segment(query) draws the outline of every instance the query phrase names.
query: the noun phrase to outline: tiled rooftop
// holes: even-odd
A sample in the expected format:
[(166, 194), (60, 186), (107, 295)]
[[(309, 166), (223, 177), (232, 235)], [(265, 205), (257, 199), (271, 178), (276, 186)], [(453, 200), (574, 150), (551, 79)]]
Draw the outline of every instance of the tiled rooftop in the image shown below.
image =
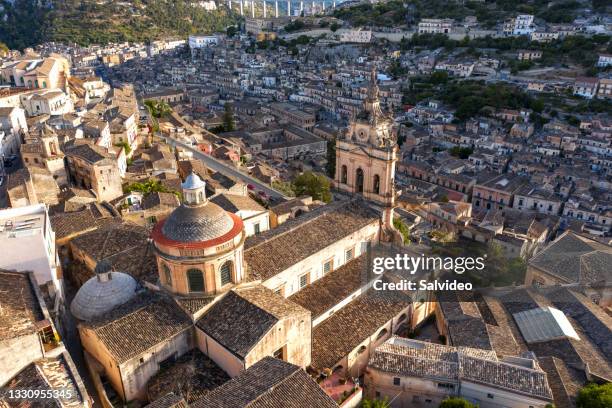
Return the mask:
[(210, 407), (223, 408), (333, 408), (338, 406), (316, 383), (307, 373), (297, 366), (270, 357), (266, 357), (230, 381), (214, 390), (198, 401), (192, 404), (192, 408), (206, 408)]
[(355, 202), (329, 205), (292, 220), (288, 221), (277, 228), (248, 239), (245, 245), (245, 260), (248, 266), (249, 279), (265, 281), (270, 278), (354, 232), (370, 224), (378, 222), (378, 217), (362, 204)]
[(288, 316), (308, 314), (307, 310), (285, 299), (281, 296), (262, 286), (233, 290), (229, 292), (221, 299), (215, 303), (197, 323), (197, 327), (239, 357), (244, 358), (264, 335), (280, 320)]

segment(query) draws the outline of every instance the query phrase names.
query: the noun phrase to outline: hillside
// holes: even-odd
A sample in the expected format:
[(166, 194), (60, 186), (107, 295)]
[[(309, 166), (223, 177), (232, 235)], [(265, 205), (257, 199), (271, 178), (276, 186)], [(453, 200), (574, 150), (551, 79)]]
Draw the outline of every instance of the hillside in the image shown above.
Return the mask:
[(164, 37), (177, 36), (183, 37), (195, 33), (204, 33), (223, 30), (234, 22), (235, 17), (228, 14), (226, 9), (209, 12), (198, 6), (196, 2), (180, 0), (137, 0), (127, 1), (105, 0), (13, 0), (15, 1), (0, 0), (0, 40), (12, 48), (20, 49), (47, 41), (68, 42), (76, 42), (83, 45), (122, 41), (148, 41)]

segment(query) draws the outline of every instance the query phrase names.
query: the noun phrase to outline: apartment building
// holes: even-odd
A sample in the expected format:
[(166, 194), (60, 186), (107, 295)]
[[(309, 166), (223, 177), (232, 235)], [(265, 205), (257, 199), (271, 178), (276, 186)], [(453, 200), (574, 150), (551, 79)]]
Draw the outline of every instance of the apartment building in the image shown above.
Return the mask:
[(447, 34), (451, 32), (453, 23), (453, 19), (435, 19), (427, 18), (420, 21), (418, 25), (418, 34)]

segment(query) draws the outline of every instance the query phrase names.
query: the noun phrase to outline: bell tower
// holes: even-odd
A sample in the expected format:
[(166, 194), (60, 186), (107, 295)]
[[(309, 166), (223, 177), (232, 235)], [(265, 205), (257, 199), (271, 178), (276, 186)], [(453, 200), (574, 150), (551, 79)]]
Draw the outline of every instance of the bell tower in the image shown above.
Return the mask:
[(394, 181), (395, 173), (395, 168), (399, 150), (396, 143), (396, 134), (393, 128), (393, 118), (382, 111), (380, 104), (376, 73), (373, 68), (370, 75), (370, 83), (367, 95), (360, 113), (352, 118), (344, 134), (338, 138), (336, 145), (336, 164), (335, 185), (339, 190), (361, 195), (367, 200), (386, 208), (393, 208), (395, 201)]

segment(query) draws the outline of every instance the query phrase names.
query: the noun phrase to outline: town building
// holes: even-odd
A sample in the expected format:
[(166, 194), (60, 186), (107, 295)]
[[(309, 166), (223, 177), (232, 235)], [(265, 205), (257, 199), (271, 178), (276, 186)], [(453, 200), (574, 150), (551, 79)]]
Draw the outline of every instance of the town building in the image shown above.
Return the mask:
[(9, 393), (24, 390), (57, 390), (57, 396), (50, 395), (46, 403), (62, 407), (81, 407), (88, 408), (93, 405), (93, 401), (89, 396), (75, 364), (65, 347), (53, 322), (37, 280), (32, 272), (10, 271), (0, 269), (0, 290), (3, 294), (0, 300), (0, 307), (4, 312), (0, 320), (3, 336), (0, 346), (0, 382), (3, 386), (3, 393), (0, 397), (0, 404), (9, 407), (25, 401), (11, 398)]
[(529, 261), (525, 282), (526, 285), (546, 286), (576, 284), (580, 285), (593, 302), (605, 307), (612, 303), (612, 293), (609, 288), (611, 279), (608, 266), (612, 260), (612, 247), (573, 232), (567, 231), (545, 248)]
[(496, 209), (502, 209), (513, 206), (515, 195), (522, 186), (526, 184), (527, 180), (520, 176), (514, 176), (506, 174), (502, 174), (494, 177), (484, 182), (480, 182), (473, 186), (472, 201), (473, 206), (477, 208)]
[(421, 20), (418, 25), (418, 34), (448, 34), (451, 32), (453, 24), (453, 19), (443, 19), (427, 18)]
[(575, 80), (573, 87), (573, 91), (574, 95), (580, 96), (589, 99), (591, 99), (596, 96), (599, 83), (599, 79), (595, 78), (580, 77)]
[(92, 190), (99, 201), (111, 201), (116, 198), (120, 197), (123, 193), (121, 183), (120, 158), (109, 153), (108, 150), (102, 147), (87, 143), (78, 143), (65, 149), (69, 172), (71, 180), (79, 187)]
[(0, 268), (11, 270), (21, 270), (32, 271), (37, 284), (42, 287), (51, 299), (62, 299), (64, 295), (61, 269), (55, 244), (55, 234), (51, 226), (48, 210), (43, 203), (29, 206), (0, 210), (0, 252), (4, 255), (0, 256)]
[(480, 407), (487, 408), (518, 407), (533, 407), (543, 408), (551, 404), (553, 397), (546, 374), (539, 366), (536, 358), (531, 353), (520, 356), (510, 356), (499, 359), (494, 351), (465, 347), (454, 347), (405, 338), (392, 337), (376, 349), (369, 359), (368, 369), (365, 379), (368, 396), (373, 399), (393, 399), (393, 407), (411, 407), (417, 404), (439, 405), (446, 397), (461, 397)]

